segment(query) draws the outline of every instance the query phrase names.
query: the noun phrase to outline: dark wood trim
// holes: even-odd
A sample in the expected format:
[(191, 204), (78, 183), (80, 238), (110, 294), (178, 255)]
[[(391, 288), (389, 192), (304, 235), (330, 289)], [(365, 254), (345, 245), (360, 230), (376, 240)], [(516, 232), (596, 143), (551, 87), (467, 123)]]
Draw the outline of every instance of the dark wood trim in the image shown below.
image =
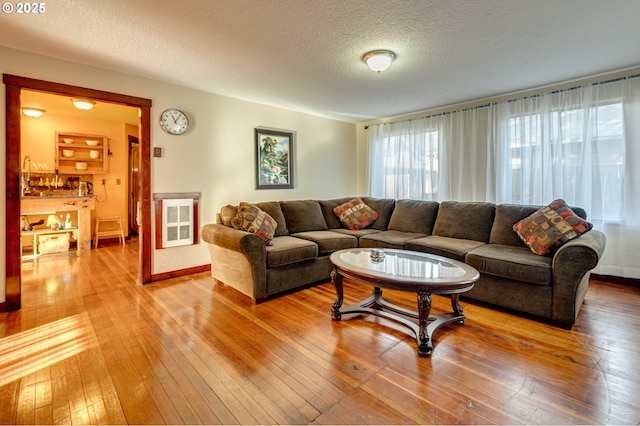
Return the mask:
[(6, 233), (5, 256), (6, 260), (5, 283), (5, 309), (9, 311), (20, 309), (21, 305), (21, 274), (20, 251), (20, 178), (21, 166), (20, 161), (21, 157), (20, 148), (21, 132), (20, 95), (21, 87), (14, 85), (6, 85), (6, 162), (5, 166), (6, 174)]
[(154, 205), (155, 227), (155, 249), (162, 249), (162, 217), (163, 219), (162, 210), (162, 199), (154, 199)]
[(146, 107), (150, 108), (152, 105), (152, 100), (133, 96), (109, 92), (77, 86), (40, 80), (31, 78), (7, 74), (3, 74), (3, 82), (7, 85), (11, 85), (29, 89), (50, 93), (68, 95), (102, 101), (128, 105), (135, 107)]
[(206, 264), (208, 265), (204, 265), (172, 271), (156, 274), (152, 276), (154, 282), (160, 281), (168, 279), (199, 273), (208, 272), (211, 270), (211, 264)]
[(193, 228), (194, 232), (193, 239), (193, 244), (199, 244), (199, 228), (200, 230), (199, 223), (199, 197), (198, 200), (194, 199), (193, 211), (194, 221)]
[(7, 74), (3, 74), (3, 81), (6, 86), (6, 162), (5, 166), (7, 178), (6, 201), (6, 270), (5, 281), (7, 310), (20, 309), (21, 303), (20, 252), (19, 248), (20, 236), (19, 216), (20, 212), (20, 162), (21, 158), (20, 147), (20, 90), (25, 89), (35, 90), (59, 95), (84, 98), (141, 108), (140, 126), (140, 196), (141, 234), (139, 239), (140, 249), (140, 280), (143, 284), (152, 282), (151, 269), (151, 198), (151, 140), (150, 136), (152, 100), (121, 94)]
[(614, 276), (606, 275), (591, 274), (591, 279), (595, 280), (600, 281), (631, 286), (636, 287), (640, 287), (640, 279), (626, 278)]
[(6, 312), (5, 311), (5, 302), (0, 302), (0, 313)]
[(181, 193), (153, 193), (153, 200), (176, 199), (183, 199), (190, 198), (195, 201), (199, 201), (202, 193), (194, 192), (185, 192)]
[(139, 145), (140, 163), (139, 167), (140, 189), (140, 213), (141, 219), (139, 244), (141, 260), (140, 279), (143, 284), (152, 283), (152, 265), (151, 261), (152, 257), (151, 231), (151, 139), (150, 135), (151, 129), (151, 105), (140, 106), (141, 115), (140, 132), (141, 141)]

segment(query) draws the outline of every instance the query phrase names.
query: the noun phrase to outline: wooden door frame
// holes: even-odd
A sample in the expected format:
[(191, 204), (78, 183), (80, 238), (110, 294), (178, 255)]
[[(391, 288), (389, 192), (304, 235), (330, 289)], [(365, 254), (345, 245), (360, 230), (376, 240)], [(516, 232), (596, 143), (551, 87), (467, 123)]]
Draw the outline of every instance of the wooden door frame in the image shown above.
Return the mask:
[(139, 276), (140, 282), (144, 284), (152, 282), (151, 265), (151, 186), (150, 182), (151, 148), (150, 134), (152, 101), (147, 99), (58, 83), (7, 74), (2, 74), (6, 92), (6, 244), (5, 302), (4, 311), (15, 310), (21, 308), (21, 277), (20, 232), (20, 215), (21, 131), (20, 127), (21, 117), (21, 107), (20, 94), (22, 89), (27, 89), (65, 96), (84, 98), (136, 107), (140, 109), (140, 204), (141, 230), (139, 239), (140, 265)]
[[(135, 201), (132, 196), (132, 189), (135, 185), (132, 185), (132, 163), (131, 161), (133, 145), (137, 146), (139, 151), (140, 141), (138, 136), (128, 135), (128, 139), (127, 150), (128, 154), (127, 175), (128, 173), (127, 203), (128, 227), (126, 235), (130, 236), (135, 229), (135, 235), (139, 234), (139, 228), (137, 221), (137, 211)], [(139, 177), (140, 172), (139, 167), (137, 172)], [(138, 153), (138, 164), (139, 162), (139, 152)]]

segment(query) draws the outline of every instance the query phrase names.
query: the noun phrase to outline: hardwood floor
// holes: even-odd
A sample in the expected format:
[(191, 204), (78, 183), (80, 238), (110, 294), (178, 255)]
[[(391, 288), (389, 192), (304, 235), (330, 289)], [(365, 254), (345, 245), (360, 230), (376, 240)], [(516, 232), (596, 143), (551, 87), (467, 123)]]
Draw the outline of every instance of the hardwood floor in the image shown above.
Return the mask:
[[(109, 244), (78, 257), (24, 265), (22, 310), (0, 314), (0, 424), (41, 424), (68, 423), (99, 424), (403, 424), (639, 424), (640, 419), (640, 288), (592, 281), (576, 326), (570, 331), (463, 300), (466, 324), (446, 326), (435, 333), (432, 358), (418, 358), (414, 339), (403, 328), (376, 317), (336, 322), (330, 320), (330, 307), (336, 295), (329, 281), (255, 306), (234, 290), (215, 285), (206, 272), (146, 286), (137, 285), (137, 244), (127, 243), (125, 247)], [(364, 297), (367, 289), (345, 282), (345, 305)], [(415, 296), (385, 290), (386, 297), (413, 309)], [(448, 311), (449, 300), (434, 296), (434, 311)]]

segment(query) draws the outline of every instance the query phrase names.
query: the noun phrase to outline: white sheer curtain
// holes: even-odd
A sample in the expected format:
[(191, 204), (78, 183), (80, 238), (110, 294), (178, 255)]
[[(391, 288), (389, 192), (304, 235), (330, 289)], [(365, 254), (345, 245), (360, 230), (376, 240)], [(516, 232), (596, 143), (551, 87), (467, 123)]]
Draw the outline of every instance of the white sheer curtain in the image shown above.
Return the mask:
[(472, 200), (477, 201), (486, 199), (486, 180), (475, 178), (486, 170), (487, 154), (486, 132), (487, 120), (487, 111), (475, 109), (462, 112), (430, 117), (414, 120), (370, 126), (368, 131), (369, 145), (369, 191), (373, 196), (399, 199), (406, 198), (424, 200)]
[(447, 184), (446, 180), (440, 172), (440, 164), (444, 149), (441, 138), (442, 128), (437, 117), (373, 126), (369, 128), (370, 147), (369, 152), (369, 169), (370, 173), (369, 184), (370, 193), (382, 198), (436, 200), (441, 187)]
[(592, 223), (607, 235), (607, 249), (595, 273), (630, 278), (640, 278), (640, 77), (540, 95), (424, 119), (373, 126), (369, 127), (370, 191), (372, 196), (434, 200), (486, 201), (521, 204), (547, 204), (557, 198), (564, 198), (569, 204), (585, 208)]

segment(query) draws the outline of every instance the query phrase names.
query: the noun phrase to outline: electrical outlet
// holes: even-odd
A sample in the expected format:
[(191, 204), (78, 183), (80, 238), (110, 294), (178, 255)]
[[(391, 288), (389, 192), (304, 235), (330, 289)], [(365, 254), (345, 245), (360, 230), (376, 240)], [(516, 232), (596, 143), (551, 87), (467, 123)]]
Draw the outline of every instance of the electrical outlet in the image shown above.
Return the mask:
[(121, 185), (121, 180), (122, 179), (118, 178), (116, 180), (116, 185)]
[(106, 185), (106, 179), (103, 178), (101, 181), (102, 183), (102, 185)]
[(162, 148), (160, 147), (154, 147), (153, 152), (153, 156), (157, 158), (163, 157), (162, 156)]

